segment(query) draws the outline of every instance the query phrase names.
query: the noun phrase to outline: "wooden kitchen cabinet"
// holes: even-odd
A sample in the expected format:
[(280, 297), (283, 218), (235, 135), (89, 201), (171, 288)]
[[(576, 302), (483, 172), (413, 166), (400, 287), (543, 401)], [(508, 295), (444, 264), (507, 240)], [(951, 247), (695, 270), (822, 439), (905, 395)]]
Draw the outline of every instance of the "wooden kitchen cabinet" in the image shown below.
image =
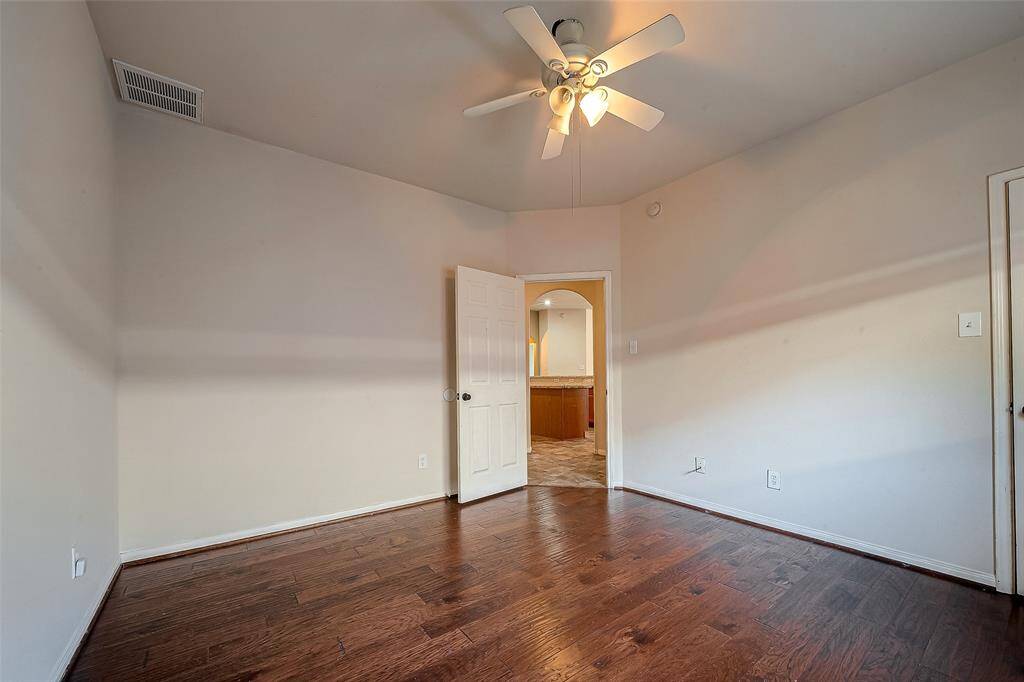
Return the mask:
[(562, 440), (585, 437), (588, 420), (588, 388), (540, 387), (532, 387), (530, 404), (531, 416), (531, 428), (533, 434)]

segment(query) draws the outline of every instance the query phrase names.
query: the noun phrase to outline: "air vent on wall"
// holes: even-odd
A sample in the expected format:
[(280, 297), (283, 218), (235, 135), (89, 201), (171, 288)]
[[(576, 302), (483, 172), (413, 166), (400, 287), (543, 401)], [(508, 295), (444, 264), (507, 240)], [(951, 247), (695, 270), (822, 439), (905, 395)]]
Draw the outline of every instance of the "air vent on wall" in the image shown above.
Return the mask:
[(115, 59), (113, 63), (122, 99), (135, 104), (190, 120), (202, 124), (203, 90), (125, 63)]

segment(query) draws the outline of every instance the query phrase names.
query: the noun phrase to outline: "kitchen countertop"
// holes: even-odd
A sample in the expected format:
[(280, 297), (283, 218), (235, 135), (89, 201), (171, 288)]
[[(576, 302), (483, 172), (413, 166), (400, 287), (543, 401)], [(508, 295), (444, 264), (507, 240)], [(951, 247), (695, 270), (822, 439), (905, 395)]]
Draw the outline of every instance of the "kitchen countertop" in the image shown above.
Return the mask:
[(563, 388), (570, 389), (593, 388), (594, 381), (592, 376), (541, 376), (530, 378), (530, 388)]

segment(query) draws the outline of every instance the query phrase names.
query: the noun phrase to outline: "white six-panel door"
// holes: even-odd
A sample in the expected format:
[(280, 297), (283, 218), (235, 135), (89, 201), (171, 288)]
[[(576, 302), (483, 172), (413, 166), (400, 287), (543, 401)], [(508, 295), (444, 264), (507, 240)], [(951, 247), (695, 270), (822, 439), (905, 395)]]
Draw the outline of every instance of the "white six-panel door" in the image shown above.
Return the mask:
[(1013, 436), (1016, 505), (1016, 592), (1024, 595), (1024, 465), (1024, 376), (1024, 179), (1018, 179), (1006, 184), (1008, 229), (1010, 243), (1011, 327), (1012, 349), (1012, 403), (1014, 407)]
[(528, 389), (525, 368), (525, 283), (515, 278), (459, 266), (456, 275), (458, 430), (458, 501), (463, 503), (525, 485), (527, 481), (526, 410), (528, 406)]

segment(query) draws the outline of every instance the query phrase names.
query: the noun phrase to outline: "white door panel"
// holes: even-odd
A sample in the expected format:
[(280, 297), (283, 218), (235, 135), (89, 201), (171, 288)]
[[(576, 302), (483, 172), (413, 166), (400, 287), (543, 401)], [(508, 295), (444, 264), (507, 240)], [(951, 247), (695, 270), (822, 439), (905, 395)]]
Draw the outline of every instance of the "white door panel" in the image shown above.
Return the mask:
[(1012, 343), (1012, 401), (1015, 411), (1013, 427), (1016, 521), (1016, 582), (1018, 594), (1024, 594), (1024, 311), (1024, 241), (1024, 179), (1018, 179), (1007, 184), (1008, 210), (1008, 223), (1010, 243), (1011, 333)]
[(524, 283), (514, 278), (460, 266), (457, 270), (456, 287), (458, 404), (458, 459), (459, 501), (463, 503), (525, 485), (527, 480), (525, 408), (528, 394), (524, 367), (525, 349), (525, 300)]
[(519, 462), (519, 440), (518, 434), (519, 424), (519, 404), (503, 404), (498, 407), (500, 430), (499, 439), (500, 455), (499, 464), (503, 467), (509, 467), (516, 466)]

